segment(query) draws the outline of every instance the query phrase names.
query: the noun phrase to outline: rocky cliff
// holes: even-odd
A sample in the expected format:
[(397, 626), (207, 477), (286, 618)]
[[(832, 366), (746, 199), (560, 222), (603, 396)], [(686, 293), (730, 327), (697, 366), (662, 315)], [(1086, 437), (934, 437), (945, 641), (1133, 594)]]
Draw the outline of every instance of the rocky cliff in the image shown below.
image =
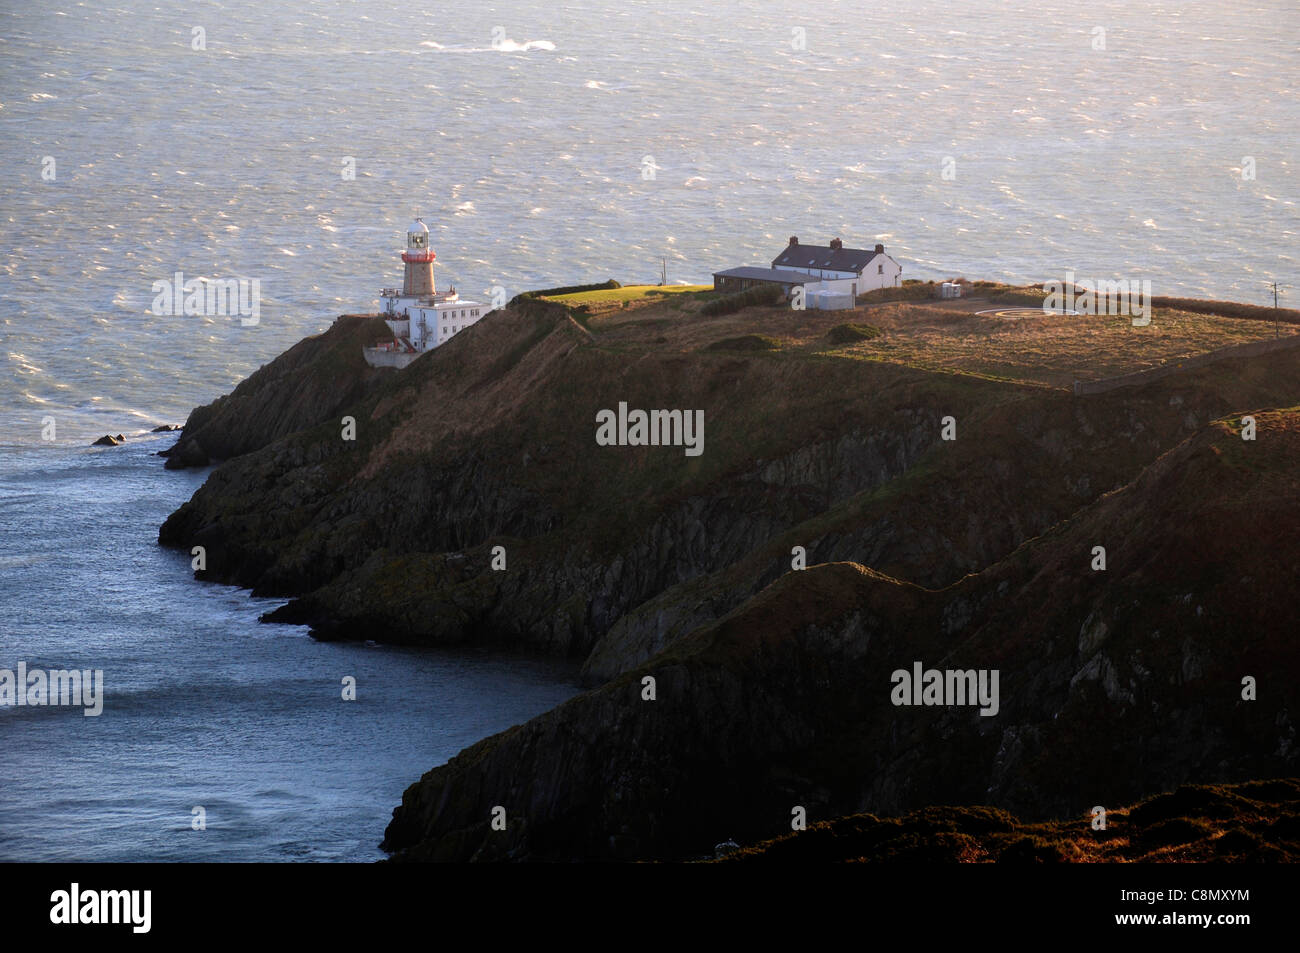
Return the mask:
[[(1298, 757), (1294, 719), (1300, 658), (1294, 647), (1295, 596), (1287, 590), (1300, 571), (1300, 482), (1292, 462), (1300, 452), (1300, 413), (1260, 414), (1270, 434), (1267, 451), (1246, 450), (1230, 422), (1216, 423), (1164, 455), (1137, 480), (987, 569), (940, 590), (923, 589), (854, 563), (829, 563), (786, 574), (722, 619), (683, 638), (635, 670), (462, 754), (409, 789), (389, 828), (387, 846), (419, 859), (534, 858), (688, 855), (729, 836), (750, 842), (786, 831), (795, 806), (820, 819), (865, 809), (888, 814), (932, 803), (992, 804), (1039, 818), (1078, 814), (1097, 804), (1117, 804), (1191, 780), (1218, 781), (1294, 773)], [(998, 669), (1000, 710), (987, 718), (972, 707), (895, 707), (890, 674), (917, 661), (943, 669)], [(521, 822), (503, 833), (489, 830), (483, 820), (495, 803), (512, 807)], [(1104, 543), (1110, 560), (1105, 572), (1090, 569), (1092, 547)], [(1256, 701), (1242, 700), (1247, 675), (1265, 687)], [(643, 700), (644, 677), (655, 678), (655, 700)]]
[(393, 337), (383, 320), (374, 316), (345, 315), (338, 318), (327, 333), (307, 338), (242, 381), (233, 392), (191, 412), (177, 445), (161, 454), (168, 457), (166, 467), (174, 469), (205, 465), (252, 451), (332, 417), (367, 391), (382, 375), (363, 361), (362, 348)]
[[(426, 644), (493, 640), (582, 658), (591, 691), (541, 717), (472, 747), (407, 790), (385, 842), (404, 859), (673, 857), (694, 855), (727, 835), (753, 840), (787, 831), (792, 806), (822, 818), (860, 811), (897, 812), (932, 803), (989, 803), (1046, 818), (1179, 785), (1295, 772), (1291, 579), (1297, 574), (1296, 411), (1300, 398), (1300, 359), (1291, 351), (1202, 369), (1087, 399), (1037, 381), (873, 357), (876, 339), (906, 334), (908, 319), (943, 329), (949, 315), (902, 309), (882, 334), (846, 348), (831, 333), (844, 316), (762, 309), (710, 320), (682, 305), (581, 323), (561, 304), (520, 299), (399, 372), (339, 368), (374, 325), (345, 321), (260, 371), (230, 397), (193, 414), (182, 439), (227, 460), (159, 532), (163, 544), (207, 547), (207, 577), (296, 598), (273, 618), (310, 623), (318, 636)], [(634, 408), (703, 408), (707, 428), (702, 456), (663, 446), (597, 446), (595, 415), (622, 402)], [(893, 706), (889, 673), (913, 665), (1000, 671), (1001, 701), (995, 717), (965, 707)], [(776, 337), (776, 350), (740, 352), (713, 346), (747, 333)], [(505, 832), (488, 828), (489, 811), (500, 804), (510, 819)], [(1242, 441), (1240, 416), (1254, 411), (1259, 438)], [(1242, 677), (1260, 679), (1259, 700), (1242, 700)], [(1106, 547), (1106, 569), (1092, 569), (1095, 546)], [(341, 417), (356, 419), (355, 439), (346, 439)], [(809, 568), (791, 569), (796, 546)]]

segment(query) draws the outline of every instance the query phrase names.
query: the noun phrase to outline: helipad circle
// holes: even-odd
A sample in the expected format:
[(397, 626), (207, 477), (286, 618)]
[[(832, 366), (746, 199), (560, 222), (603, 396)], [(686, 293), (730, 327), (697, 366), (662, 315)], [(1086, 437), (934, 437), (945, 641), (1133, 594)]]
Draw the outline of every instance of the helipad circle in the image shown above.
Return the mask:
[(1082, 313), (1072, 309), (1056, 310), (1047, 311), (1041, 308), (1012, 308), (1008, 309), (994, 309), (975, 312), (976, 316), (995, 316), (1001, 318), (1016, 320), (1047, 315), (1078, 315)]

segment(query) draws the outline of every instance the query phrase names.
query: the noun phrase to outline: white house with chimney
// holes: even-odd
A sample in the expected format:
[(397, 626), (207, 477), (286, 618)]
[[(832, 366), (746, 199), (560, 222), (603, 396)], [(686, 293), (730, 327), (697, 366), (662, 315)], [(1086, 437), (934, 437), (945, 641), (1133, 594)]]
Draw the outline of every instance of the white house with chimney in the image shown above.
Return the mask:
[(876, 244), (873, 250), (844, 248), (840, 238), (832, 238), (827, 246), (800, 244), (797, 236), (791, 236), (785, 249), (772, 260), (773, 270), (795, 271), (820, 278), (831, 286), (830, 290), (848, 292), (856, 296), (880, 288), (901, 285), (901, 265), (885, 252), (883, 244)]
[(400, 255), (405, 267), (402, 289), (388, 288), (380, 290), (380, 312), (395, 336), (392, 342), (364, 349), (365, 360), (372, 366), (403, 368), (422, 353), (434, 349), (478, 321), (490, 311), (489, 307), (480, 303), (461, 299), (453, 286), (446, 292), (437, 293), (434, 278), (434, 263), (436, 256), (429, 243), (429, 229), (420, 217), (408, 228), (405, 252)]
[(876, 244), (873, 250), (844, 248), (840, 238), (834, 238), (826, 246), (801, 244), (796, 236), (792, 236), (787, 246), (772, 260), (770, 268), (740, 267), (714, 273), (714, 290), (726, 292), (743, 290), (758, 284), (778, 284), (788, 297), (796, 286), (802, 288), (807, 307), (834, 310), (853, 308), (857, 296), (879, 288), (901, 285), (901, 265), (886, 253), (882, 244)]

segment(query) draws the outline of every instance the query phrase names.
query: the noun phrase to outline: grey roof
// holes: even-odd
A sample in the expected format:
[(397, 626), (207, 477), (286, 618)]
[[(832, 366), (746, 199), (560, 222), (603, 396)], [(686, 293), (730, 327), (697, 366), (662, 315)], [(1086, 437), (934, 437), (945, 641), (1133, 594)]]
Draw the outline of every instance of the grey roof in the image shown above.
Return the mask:
[(789, 285), (801, 285), (822, 281), (820, 277), (780, 269), (743, 266), (713, 273), (715, 277), (731, 277), (745, 279), (771, 281)]
[(788, 246), (773, 260), (773, 267), (802, 268), (813, 268), (860, 273), (865, 267), (878, 253), (873, 250), (842, 248), (833, 248), (826, 246), (797, 244)]

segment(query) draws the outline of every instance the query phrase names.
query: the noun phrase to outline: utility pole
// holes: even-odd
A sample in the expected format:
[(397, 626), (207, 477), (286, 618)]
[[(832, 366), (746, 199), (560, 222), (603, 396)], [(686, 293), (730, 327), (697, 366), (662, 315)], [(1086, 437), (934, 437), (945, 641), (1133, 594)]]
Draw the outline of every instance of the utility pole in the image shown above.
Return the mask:
[(1280, 317), (1278, 301), (1279, 291), (1277, 281), (1267, 282), (1271, 285), (1273, 296), (1273, 305), (1275, 313), (1275, 337), (1280, 337)]

